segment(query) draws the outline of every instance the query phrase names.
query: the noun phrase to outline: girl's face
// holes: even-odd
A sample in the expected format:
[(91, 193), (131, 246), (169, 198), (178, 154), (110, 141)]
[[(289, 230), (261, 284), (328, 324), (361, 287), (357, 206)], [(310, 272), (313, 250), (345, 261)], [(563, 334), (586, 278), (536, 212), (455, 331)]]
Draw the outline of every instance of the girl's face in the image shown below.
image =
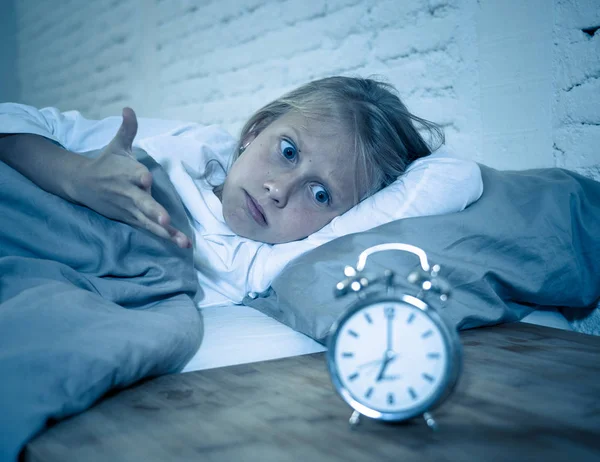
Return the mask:
[(307, 118), (296, 112), (289, 112), (266, 127), (247, 147), (233, 165), (224, 184), (221, 197), (224, 218), (229, 227), (238, 235), (258, 241), (274, 244), (299, 240), (317, 231), (337, 216), (350, 209), (355, 203), (356, 192), (355, 177), (355, 155), (350, 136), (336, 124)]

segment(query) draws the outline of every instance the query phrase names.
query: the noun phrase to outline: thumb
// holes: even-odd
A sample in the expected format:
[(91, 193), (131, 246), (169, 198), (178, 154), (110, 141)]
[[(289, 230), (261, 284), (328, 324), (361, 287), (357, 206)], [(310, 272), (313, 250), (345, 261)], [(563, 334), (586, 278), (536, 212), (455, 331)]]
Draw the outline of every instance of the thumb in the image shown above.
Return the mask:
[(110, 145), (118, 151), (123, 150), (129, 153), (132, 149), (132, 143), (137, 133), (138, 125), (136, 115), (132, 108), (124, 107), (122, 113), (123, 121), (117, 133), (111, 142)]

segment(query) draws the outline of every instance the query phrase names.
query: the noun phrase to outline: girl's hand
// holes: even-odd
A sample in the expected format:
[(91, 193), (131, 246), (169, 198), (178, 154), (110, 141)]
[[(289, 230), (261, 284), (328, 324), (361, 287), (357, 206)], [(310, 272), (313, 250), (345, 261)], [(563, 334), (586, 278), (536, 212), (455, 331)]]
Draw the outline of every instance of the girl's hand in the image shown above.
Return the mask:
[(151, 196), (152, 176), (149, 170), (135, 159), (132, 153), (132, 144), (137, 132), (137, 118), (132, 108), (124, 108), (122, 125), (114, 138), (96, 159), (85, 159), (69, 179), (70, 189), (69, 195), (73, 201), (81, 204), (109, 218), (146, 229), (158, 236), (172, 241), (182, 248), (191, 247), (191, 241), (181, 232), (170, 225), (170, 217), (166, 210)]

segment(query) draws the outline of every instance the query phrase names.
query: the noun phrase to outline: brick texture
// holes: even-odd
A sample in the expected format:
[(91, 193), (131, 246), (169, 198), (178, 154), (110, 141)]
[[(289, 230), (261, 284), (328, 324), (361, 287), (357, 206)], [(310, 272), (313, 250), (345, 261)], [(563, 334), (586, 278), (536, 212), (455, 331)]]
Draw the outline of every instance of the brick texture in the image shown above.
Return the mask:
[(596, 0), (561, 0), (556, 2), (555, 11), (554, 55), (555, 81), (553, 109), (553, 143), (555, 164), (562, 167), (578, 170), (596, 177), (600, 182), (600, 30), (593, 33), (594, 27), (600, 26), (600, 2)]
[(599, 33), (592, 37), (580, 29), (599, 23), (597, 1), (554, 0), (554, 10), (542, 15), (538, 2), (548, 10), (548, 1), (539, 0), (529, 9), (517, 0), (66, 0), (16, 0), (18, 101), (40, 107), (55, 106), (63, 110), (77, 109), (92, 119), (118, 114), (124, 105), (132, 106), (140, 115), (221, 124), (234, 135), (253, 111), (283, 93), (309, 80), (335, 74), (380, 77), (395, 85), (412, 112), (444, 125), (450, 147), (459, 155), (501, 168), (522, 168), (553, 165), (587, 167), (600, 163), (598, 117), (600, 88)]

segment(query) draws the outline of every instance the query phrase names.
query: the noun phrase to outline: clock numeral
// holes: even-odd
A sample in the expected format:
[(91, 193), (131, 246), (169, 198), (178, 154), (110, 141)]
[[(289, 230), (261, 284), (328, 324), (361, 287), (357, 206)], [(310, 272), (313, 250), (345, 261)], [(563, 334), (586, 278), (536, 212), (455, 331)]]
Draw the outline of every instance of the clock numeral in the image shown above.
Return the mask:
[(440, 353), (428, 353), (427, 356), (427, 358), (432, 359), (439, 359), (440, 357)]
[(387, 402), (389, 405), (393, 405), (394, 403), (394, 397), (393, 393), (388, 393), (387, 398)]
[(415, 391), (412, 387), (409, 387), (408, 390), (408, 392), (410, 396), (413, 400), (417, 399), (417, 395)]
[(344, 352), (343, 354), (342, 352), (342, 357), (346, 358), (350, 358), (354, 357), (354, 353), (350, 352)]
[(373, 393), (374, 390), (373, 387), (370, 387), (365, 393), (365, 398), (370, 398)]
[(415, 317), (415, 314), (413, 313), (411, 313), (407, 320), (406, 324), (410, 324), (414, 321)]
[(356, 338), (360, 337), (359, 336), (359, 334), (353, 330), (348, 330), (348, 334)]
[(432, 382), (434, 381), (434, 377), (426, 373), (423, 373), (422, 376), (424, 379), (431, 383)]
[(350, 381), (352, 381), (359, 377), (359, 374), (360, 373), (356, 372), (355, 373), (349, 376), (348, 379)]
[(372, 319), (370, 315), (368, 314), (370, 313), (366, 313), (364, 314), (366, 321), (370, 324), (372, 324)]
[(390, 306), (385, 308), (384, 313), (387, 318), (393, 319), (395, 314), (395, 308), (392, 306)]
[(428, 330), (421, 335), (422, 338), (427, 338), (431, 336), (432, 334), (433, 336), (433, 332), (430, 328), (430, 330)]

